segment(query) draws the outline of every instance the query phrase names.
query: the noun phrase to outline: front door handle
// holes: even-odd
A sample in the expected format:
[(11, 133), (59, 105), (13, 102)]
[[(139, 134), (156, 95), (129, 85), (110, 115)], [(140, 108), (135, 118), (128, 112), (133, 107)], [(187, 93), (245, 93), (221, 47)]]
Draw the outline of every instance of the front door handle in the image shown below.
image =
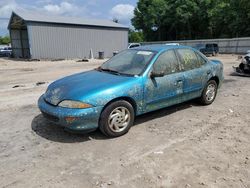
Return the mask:
[(175, 86), (182, 84), (183, 80), (178, 80), (175, 82)]

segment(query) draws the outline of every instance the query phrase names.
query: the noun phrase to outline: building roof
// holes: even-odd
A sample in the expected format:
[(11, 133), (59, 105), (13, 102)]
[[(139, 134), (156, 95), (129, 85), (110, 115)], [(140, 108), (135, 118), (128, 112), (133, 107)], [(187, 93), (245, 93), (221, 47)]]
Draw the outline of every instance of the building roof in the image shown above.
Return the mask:
[[(29, 22), (51, 23), (62, 24), (76, 25), (89, 26), (103, 27), (120, 28), (128, 29), (128, 27), (118, 23), (116, 23), (110, 20), (94, 19), (89, 19), (77, 17), (56, 16), (53, 16), (40, 13), (36, 12), (29, 11), (23, 10), (16, 10), (18, 11), (13, 11), (12, 14), (16, 15), (22, 18), (24, 21)], [(11, 23), (11, 18), (10, 21)]]

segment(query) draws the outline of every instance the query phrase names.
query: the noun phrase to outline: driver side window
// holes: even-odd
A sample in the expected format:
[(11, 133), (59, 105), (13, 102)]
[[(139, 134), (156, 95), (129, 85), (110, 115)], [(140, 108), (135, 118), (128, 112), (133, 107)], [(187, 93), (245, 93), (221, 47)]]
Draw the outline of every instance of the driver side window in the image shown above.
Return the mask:
[(154, 72), (159, 73), (164, 72), (165, 75), (174, 73), (179, 71), (179, 66), (178, 61), (176, 57), (175, 52), (173, 50), (169, 50), (160, 55), (154, 64), (153, 69)]

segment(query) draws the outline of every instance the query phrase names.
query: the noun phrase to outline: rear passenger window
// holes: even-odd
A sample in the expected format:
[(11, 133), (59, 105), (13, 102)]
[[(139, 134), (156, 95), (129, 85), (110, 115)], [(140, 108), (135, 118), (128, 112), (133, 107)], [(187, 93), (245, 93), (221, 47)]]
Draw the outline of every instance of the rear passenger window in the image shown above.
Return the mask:
[(155, 63), (153, 67), (154, 71), (155, 72), (159, 73), (163, 71), (165, 75), (177, 72), (179, 71), (179, 66), (178, 61), (176, 57), (175, 52), (172, 50), (168, 50), (170, 51), (165, 52), (159, 56)]
[(194, 51), (193, 51), (189, 49), (178, 49), (177, 51), (179, 56), (182, 70), (189, 70), (194, 69), (200, 67), (200, 63)]
[(207, 63), (207, 61), (198, 53), (196, 53), (198, 60), (199, 65), (201, 66)]

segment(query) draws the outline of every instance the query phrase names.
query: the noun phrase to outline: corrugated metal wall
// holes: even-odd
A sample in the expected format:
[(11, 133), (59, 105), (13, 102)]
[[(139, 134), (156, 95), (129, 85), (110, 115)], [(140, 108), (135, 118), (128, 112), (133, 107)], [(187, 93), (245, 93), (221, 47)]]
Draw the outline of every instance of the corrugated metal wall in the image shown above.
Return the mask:
[(250, 50), (250, 38), (248, 37), (246, 38), (241, 38), (223, 39), (213, 39), (195, 40), (191, 40), (173, 41), (166, 41), (148, 42), (141, 43), (144, 45), (158, 44), (175, 43), (179, 43), (183, 45), (191, 46), (193, 47), (198, 44), (215, 43), (217, 43), (218, 44), (220, 49), (219, 48), (220, 53), (227, 53), (244, 54), (248, 51), (246, 50)]
[(91, 27), (76, 26), (52, 24), (40, 23), (28, 23), (28, 28), (30, 49), (31, 57), (41, 59), (50, 59), (63, 58), (67, 59), (74, 58), (89, 58), (91, 48), (92, 49), (94, 57), (98, 57), (98, 52), (103, 51), (106, 57), (111, 57), (114, 51), (119, 51), (127, 48), (128, 44), (128, 29), (113, 28)]

